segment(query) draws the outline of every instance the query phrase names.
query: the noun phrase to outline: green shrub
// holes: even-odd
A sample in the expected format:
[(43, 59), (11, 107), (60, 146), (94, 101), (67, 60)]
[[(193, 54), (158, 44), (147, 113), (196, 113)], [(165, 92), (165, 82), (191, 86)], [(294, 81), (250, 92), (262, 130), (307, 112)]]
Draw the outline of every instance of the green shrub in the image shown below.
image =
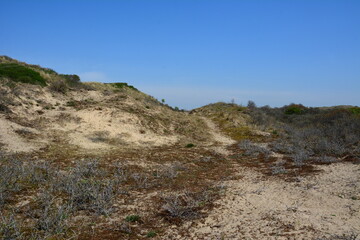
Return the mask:
[(285, 114), (289, 115), (296, 114), (300, 114), (304, 113), (305, 107), (299, 104), (292, 104), (288, 106), (285, 110)]
[(4, 64), (0, 64), (0, 77), (6, 77), (12, 80), (12, 81), (26, 83), (43, 86), (47, 86), (45, 79), (37, 72), (27, 67), (18, 64), (12, 63), (8, 63)]
[(349, 109), (350, 112), (354, 114), (359, 115), (360, 113), (360, 107), (353, 107)]
[(71, 107), (73, 107), (77, 106), (77, 102), (75, 101), (68, 101), (66, 104), (66, 106)]
[(148, 238), (152, 238), (156, 236), (157, 235), (155, 231), (149, 231), (146, 236)]
[(130, 215), (126, 217), (125, 220), (125, 221), (130, 222), (136, 222), (140, 220), (140, 216), (138, 215)]
[(138, 91), (138, 88), (137, 90), (134, 86), (130, 85), (126, 84), (128, 83), (122, 83), (118, 82), (120, 83), (107, 83), (116, 88), (121, 88), (119, 89), (127, 87), (128, 88), (132, 89), (136, 91)]
[(191, 143), (188, 144), (184, 147), (189, 148), (195, 147), (195, 145)]

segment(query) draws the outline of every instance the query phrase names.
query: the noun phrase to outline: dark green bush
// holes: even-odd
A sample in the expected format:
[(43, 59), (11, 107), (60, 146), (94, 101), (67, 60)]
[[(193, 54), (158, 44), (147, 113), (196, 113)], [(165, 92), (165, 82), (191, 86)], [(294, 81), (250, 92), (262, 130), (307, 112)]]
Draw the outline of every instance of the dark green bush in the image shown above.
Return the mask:
[(284, 113), (289, 115), (296, 114), (300, 114), (304, 113), (305, 107), (301, 105), (297, 104), (293, 104), (289, 105), (285, 110)]
[(126, 83), (122, 83), (118, 82), (120, 83), (107, 83), (116, 88), (121, 88), (119, 89), (127, 87), (128, 88), (132, 89), (136, 91), (138, 91), (138, 89), (131, 85), (129, 85)]
[(360, 113), (360, 107), (353, 107), (349, 109), (350, 112), (354, 114), (359, 115)]
[(191, 143), (188, 144), (184, 147), (189, 148), (195, 147), (195, 145)]
[(148, 238), (152, 238), (156, 236), (157, 235), (155, 231), (149, 231), (146, 236)]
[(37, 72), (27, 67), (18, 64), (12, 63), (7, 63), (3, 64), (0, 64), (0, 77), (6, 77), (12, 80), (12, 81), (26, 83), (43, 86), (47, 86), (45, 79)]
[(140, 220), (140, 216), (138, 215), (130, 215), (126, 217), (125, 220), (125, 221), (130, 222), (136, 222)]

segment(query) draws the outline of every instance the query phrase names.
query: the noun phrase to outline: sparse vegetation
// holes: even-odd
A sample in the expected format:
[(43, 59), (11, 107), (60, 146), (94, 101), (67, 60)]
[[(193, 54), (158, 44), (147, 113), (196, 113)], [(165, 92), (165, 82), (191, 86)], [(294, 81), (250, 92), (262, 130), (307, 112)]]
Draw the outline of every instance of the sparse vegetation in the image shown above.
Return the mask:
[(138, 215), (130, 215), (126, 217), (125, 220), (125, 221), (130, 222), (138, 222), (140, 220), (140, 216)]
[(287, 172), (284, 166), (277, 164), (271, 167), (271, 172), (273, 175), (282, 174), (286, 173)]
[(255, 144), (249, 140), (242, 140), (238, 145), (241, 149), (245, 150), (244, 155), (249, 156), (256, 157), (260, 155), (267, 157), (271, 154), (270, 150), (269, 150), (265, 147)]
[(156, 237), (156, 235), (157, 235), (155, 231), (149, 231), (146, 235), (146, 237), (151, 238)]
[(303, 105), (299, 104), (292, 104), (290, 105), (285, 107), (285, 109), (284, 113), (289, 115), (296, 114), (300, 114), (304, 113), (305, 109), (305, 107)]
[[(0, 155), (0, 239), (107, 239), (170, 238), (168, 228), (181, 238), (189, 238), (187, 230), (196, 228), (200, 222), (207, 224), (202, 218), (206, 216), (226, 218), (227, 214), (241, 217), (241, 225), (251, 220), (252, 209), (259, 203), (266, 202), (270, 187), (282, 185), (280, 192), (287, 188), (294, 196), (298, 192), (307, 197), (312, 198), (306, 191), (312, 189), (316, 191), (315, 205), (328, 203), (323, 196), (336, 199), (336, 203), (345, 202), (341, 219), (346, 214), (351, 215), (347, 225), (356, 222), (356, 205), (359, 201), (357, 178), (342, 179), (334, 174), (326, 187), (337, 181), (344, 181), (343, 186), (330, 188), (330, 194), (325, 195), (320, 180), (324, 170), (330, 169), (333, 173), (346, 162), (358, 164), (360, 160), (360, 108), (348, 106), (328, 108), (310, 108), (297, 103), (278, 108), (259, 107), (251, 100), (246, 107), (234, 103), (217, 103), (187, 112), (166, 105), (163, 99), (159, 101), (142, 93), (126, 83), (81, 83), (79, 76), (58, 74), (53, 70), (23, 63), (0, 56), (0, 64), (15, 64), (39, 73), (50, 87), (44, 88), (20, 84), (8, 77), (2, 77), (0, 89), (0, 107), (2, 126), (2, 133), (10, 135), (0, 145), (1, 152), (26, 144), (34, 144), (34, 150), (10, 155)], [(291, 223), (284, 226), (274, 215), (286, 210), (289, 218), (297, 213), (297, 206), (269, 207), (271, 214), (262, 216), (255, 221), (266, 221), (269, 231), (275, 226), (277, 231), (295, 228)], [(353, 239), (353, 235), (334, 235), (325, 239)], [(237, 210), (233, 212), (220, 212), (229, 204)], [(7, 141), (12, 139), (20, 144), (13, 146)], [(339, 212), (331, 213), (328, 217), (339, 217)], [(307, 178), (308, 174), (319, 173), (315, 178)], [(272, 203), (277, 202), (277, 196), (269, 199)], [(213, 225), (211, 229), (215, 228), (224, 229), (221, 225)], [(301, 230), (312, 231), (299, 225)], [(177, 232), (177, 226), (185, 232)], [(308, 207), (302, 204), (306, 212)]]
[[(107, 178), (107, 173), (101, 170), (96, 160), (87, 160), (78, 164), (73, 168), (63, 173), (59, 173), (54, 167), (48, 164), (40, 162), (30, 165), (21, 160), (9, 157), (7, 158), (2, 158), (0, 169), (1, 176), (0, 183), (0, 191), (1, 209), (5, 211), (14, 199), (15, 195), (25, 191), (35, 190), (39, 192), (33, 203), (34, 205), (33, 209), (29, 209), (28, 216), (36, 220), (33, 224), (34, 231), (30, 234), (47, 240), (50, 237), (58, 237), (70, 234), (67, 222), (68, 218), (80, 211), (88, 211), (97, 215), (111, 215), (114, 196), (119, 193), (121, 183), (120, 172), (117, 172)], [(28, 236), (29, 232), (24, 232), (29, 226), (25, 223), (16, 221), (14, 213), (11, 215), (2, 215), (0, 220), (0, 236), (4, 238), (17, 239), (21, 236)]]

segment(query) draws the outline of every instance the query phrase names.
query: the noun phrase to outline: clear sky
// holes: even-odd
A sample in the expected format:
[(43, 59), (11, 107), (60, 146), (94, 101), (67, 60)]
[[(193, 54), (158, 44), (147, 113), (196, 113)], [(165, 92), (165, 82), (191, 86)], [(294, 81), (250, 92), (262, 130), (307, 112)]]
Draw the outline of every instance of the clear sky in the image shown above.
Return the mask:
[(7, 55), (19, 60), (51, 68), (61, 73), (76, 74), (80, 75), (83, 81), (126, 82), (159, 99), (164, 98), (170, 105), (188, 109), (219, 101), (229, 102), (233, 99), (238, 103), (246, 104), (248, 100), (253, 100), (259, 105), (281, 106), (293, 102), (311, 106), (324, 106), (350, 104), (360, 106), (360, 0), (239, 0), (235, 1), (225, 0), (142, 0), (115, 1), (107, 0), (98, 1), (84, 0), (31, 0), (0, 0), (0, 55)]

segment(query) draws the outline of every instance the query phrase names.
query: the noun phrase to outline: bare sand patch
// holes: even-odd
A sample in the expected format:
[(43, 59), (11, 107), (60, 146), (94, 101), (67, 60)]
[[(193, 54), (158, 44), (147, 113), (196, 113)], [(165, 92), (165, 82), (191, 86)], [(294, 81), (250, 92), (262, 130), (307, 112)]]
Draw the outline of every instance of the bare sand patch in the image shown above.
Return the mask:
[(186, 231), (190, 233), (189, 239), (315, 239), (319, 237), (327, 237), (337, 235), (360, 234), (360, 166), (349, 163), (338, 163), (325, 166), (317, 166), (323, 171), (318, 175), (301, 178), (296, 182), (287, 182), (277, 177), (266, 177), (260, 173), (248, 168), (238, 169), (241, 180), (233, 180), (225, 182), (226, 190), (225, 196), (216, 202), (217, 205), (206, 218), (194, 223)]
[(29, 131), (38, 132), (34, 129), (26, 128), (18, 124), (9, 121), (0, 117), (0, 142), (5, 145), (5, 147), (4, 145), (5, 150), (12, 152), (30, 152), (38, 149), (43, 145), (40, 143), (35, 143), (34, 141), (30, 142), (23, 138), (18, 135), (15, 131), (21, 129), (26, 129)]

